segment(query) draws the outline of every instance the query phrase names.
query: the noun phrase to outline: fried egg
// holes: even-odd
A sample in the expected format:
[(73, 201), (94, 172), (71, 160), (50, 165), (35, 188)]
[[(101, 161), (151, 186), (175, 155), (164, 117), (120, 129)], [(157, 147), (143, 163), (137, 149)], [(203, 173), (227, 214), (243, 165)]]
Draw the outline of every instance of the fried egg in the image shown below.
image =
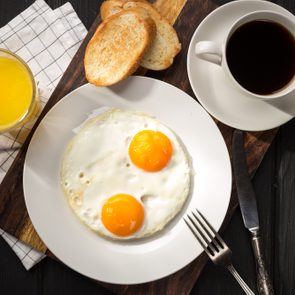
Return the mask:
[(88, 121), (69, 143), (65, 151), (61, 167), (61, 184), (67, 200), (77, 217), (92, 230), (103, 236), (115, 239), (135, 239), (149, 236), (159, 231), (176, 216), (184, 204), (190, 192), (191, 170), (189, 156), (183, 144), (175, 133), (159, 121), (148, 115), (136, 112), (112, 109)]

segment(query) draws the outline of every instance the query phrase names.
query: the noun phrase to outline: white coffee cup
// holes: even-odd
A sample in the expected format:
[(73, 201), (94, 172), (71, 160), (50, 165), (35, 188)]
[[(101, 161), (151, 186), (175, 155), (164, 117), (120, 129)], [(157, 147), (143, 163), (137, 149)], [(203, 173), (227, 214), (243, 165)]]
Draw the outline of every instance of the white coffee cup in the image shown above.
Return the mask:
[(273, 99), (278, 99), (284, 96), (289, 94), (295, 90), (295, 79), (294, 74), (292, 79), (283, 87), (272, 93), (268, 94), (258, 94), (250, 91), (243, 87), (234, 77), (229, 67), (226, 55), (227, 46), (228, 42), (232, 35), (238, 28), (247, 23), (256, 20), (264, 20), (276, 22), (282, 26), (290, 32), (295, 40), (294, 34), (295, 32), (295, 17), (293, 18), (285, 16), (277, 12), (265, 10), (261, 11), (258, 11), (247, 14), (238, 19), (230, 28), (226, 34), (224, 39), (221, 44), (212, 40), (208, 40), (200, 41), (195, 45), (195, 53), (197, 57), (206, 61), (217, 64), (219, 66), (224, 70), (229, 77), (235, 87), (239, 88), (239, 90), (247, 94), (247, 96), (258, 99), (262, 99), (266, 100)]

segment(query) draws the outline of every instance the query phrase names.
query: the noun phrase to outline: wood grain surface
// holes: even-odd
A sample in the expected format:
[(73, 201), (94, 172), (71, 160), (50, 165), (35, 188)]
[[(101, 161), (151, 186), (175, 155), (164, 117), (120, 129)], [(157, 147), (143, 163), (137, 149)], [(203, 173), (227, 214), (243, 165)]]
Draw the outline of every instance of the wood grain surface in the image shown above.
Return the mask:
[[(182, 50), (171, 67), (165, 71), (157, 72), (148, 71), (145, 75), (165, 81), (181, 89), (194, 97), (193, 93), (190, 87), (186, 70), (186, 55), (190, 39), (195, 29), (205, 16), (217, 7), (218, 3), (208, 1), (196, 0), (187, 2), (179, 0), (164, 1), (158, 0), (154, 4), (161, 12), (162, 14), (166, 15), (171, 23), (175, 22), (175, 28), (178, 33), (182, 46)], [(50, 256), (55, 257), (47, 249), (34, 230), (25, 207), (22, 184), (22, 176), (24, 160), (26, 152), (33, 131), (29, 136), (13, 164), (7, 174), (0, 187), (0, 227), (33, 246), (40, 251), (45, 252)], [(127, 286), (105, 284), (103, 285), (119, 294), (152, 294), (156, 291), (162, 290), (162, 294), (189, 294), (195, 282), (199, 276), (207, 260), (207, 256), (201, 255), (193, 262), (176, 273), (166, 278), (146, 284)], [(83, 65), (83, 58), (86, 45), (100, 22), (100, 17), (98, 16), (92, 26), (87, 36), (46, 106), (33, 130), (51, 107), (65, 95), (74, 89), (86, 83)], [(277, 131), (277, 128), (266, 132), (247, 133), (245, 145), (248, 157), (248, 165), (250, 174), (254, 175)], [(234, 188), (227, 215), (221, 230), (223, 230), (231, 217), (237, 206), (237, 201)], [(225, 125), (218, 122), (218, 126), (229, 148), (230, 148), (231, 140), (233, 129)]]

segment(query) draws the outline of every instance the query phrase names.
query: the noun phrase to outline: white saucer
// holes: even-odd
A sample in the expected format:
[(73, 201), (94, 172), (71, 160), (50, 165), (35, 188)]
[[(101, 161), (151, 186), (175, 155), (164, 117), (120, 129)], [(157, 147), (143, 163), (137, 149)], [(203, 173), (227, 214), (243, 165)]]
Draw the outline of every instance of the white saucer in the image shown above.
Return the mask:
[[(260, 101), (247, 96), (235, 88), (225, 72), (217, 65), (200, 59), (195, 56), (194, 51), (195, 44), (199, 41), (204, 40), (212, 40), (222, 43), (226, 33), (231, 25), (244, 14), (259, 10), (273, 10), (294, 18), (294, 15), (285, 9), (275, 4), (266, 1), (252, 0), (241, 0), (226, 4), (215, 10), (205, 18), (196, 30), (191, 40), (188, 52), (187, 61), (188, 75), (191, 86), (198, 100), (209, 113), (220, 121), (232, 127), (244, 130), (253, 131), (258, 131), (270, 129), (277, 127), (285, 123), (294, 117), (294, 111), (290, 109), (290, 104), (287, 108), (285, 102), (291, 100), (291, 95), (285, 97), (283, 102), (277, 103)], [(295, 94), (292, 94), (293, 99)]]

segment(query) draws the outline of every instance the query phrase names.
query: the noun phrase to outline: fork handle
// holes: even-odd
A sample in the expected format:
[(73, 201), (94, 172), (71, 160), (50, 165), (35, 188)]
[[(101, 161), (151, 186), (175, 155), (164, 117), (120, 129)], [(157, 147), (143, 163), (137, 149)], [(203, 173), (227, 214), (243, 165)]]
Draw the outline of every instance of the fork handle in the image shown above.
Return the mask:
[(250, 295), (255, 295), (255, 294), (249, 287), (245, 282), (240, 276), (232, 264), (228, 264), (230, 265), (227, 265), (227, 268), (230, 272), (235, 278), (242, 288), (244, 290), (245, 294)]
[(258, 293), (261, 295), (273, 295), (274, 293), (272, 283), (269, 276), (265, 265), (263, 252), (262, 249), (262, 245), (260, 236), (259, 231), (258, 229), (251, 231), (251, 239), (254, 256), (256, 261), (257, 277), (257, 283)]

